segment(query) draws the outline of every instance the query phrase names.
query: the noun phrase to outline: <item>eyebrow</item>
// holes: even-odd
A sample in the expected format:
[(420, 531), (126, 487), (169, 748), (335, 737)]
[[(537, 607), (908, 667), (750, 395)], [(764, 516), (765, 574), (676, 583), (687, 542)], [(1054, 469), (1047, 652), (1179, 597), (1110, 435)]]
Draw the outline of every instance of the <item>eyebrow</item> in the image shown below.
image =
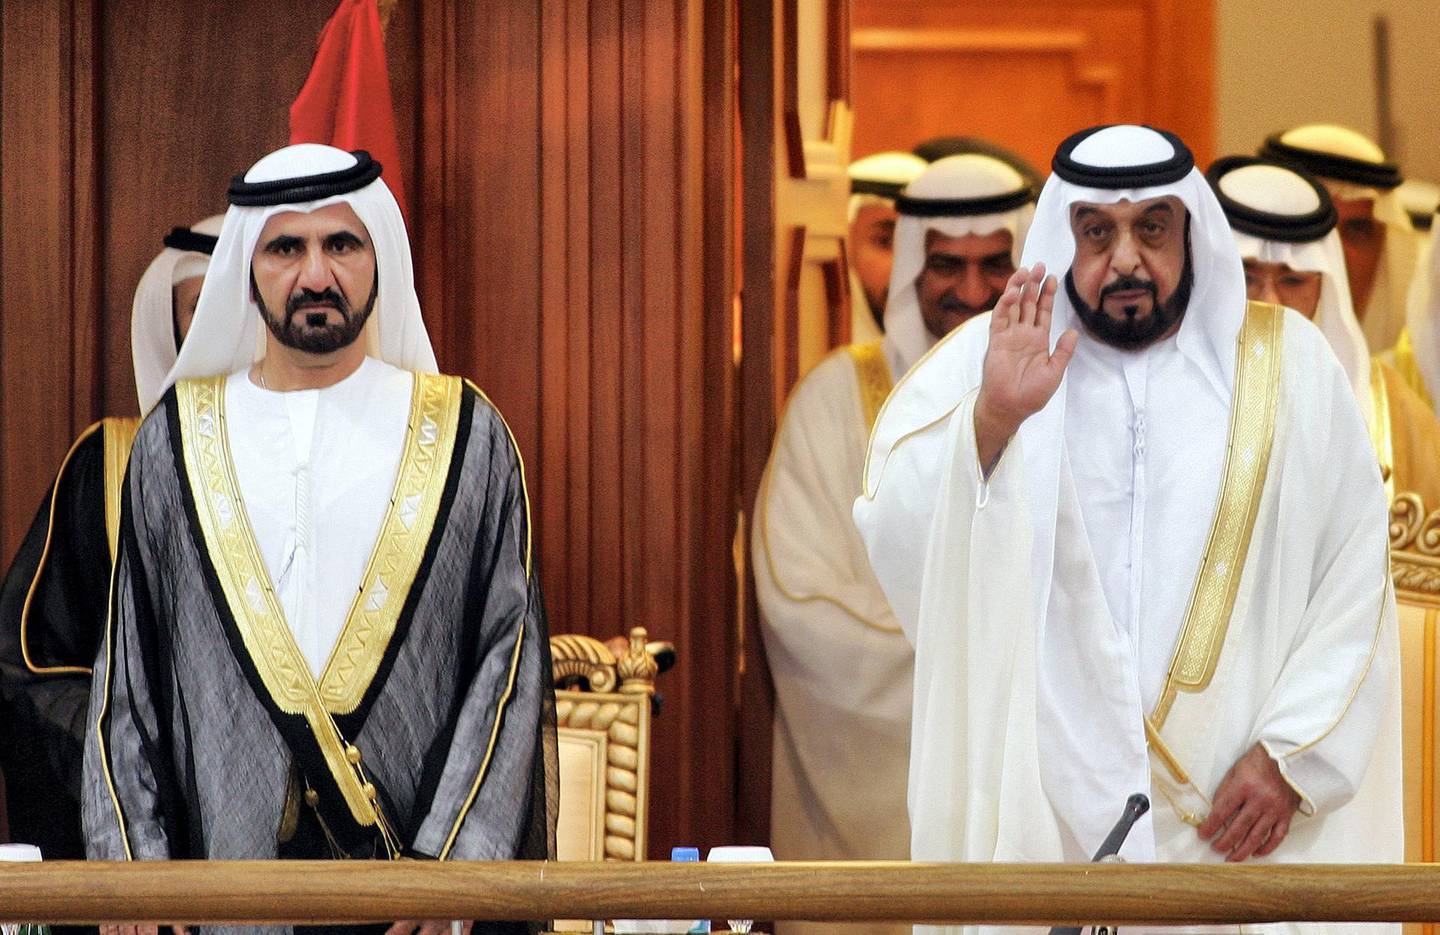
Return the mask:
[(1006, 248), (972, 258), (971, 256), (938, 251), (927, 254), (927, 260), (939, 259), (958, 263), (979, 262), (988, 262), (1003, 257), (1007, 259), (1011, 257), (1011, 250)]
[(363, 240), (356, 234), (347, 230), (342, 230), (329, 235), (325, 238), (328, 243), (344, 243), (363, 246)]
[(301, 245), (303, 242), (301, 238), (293, 235), (279, 235), (266, 243), (264, 249), (268, 251), (286, 248)]
[(1147, 215), (1157, 213), (1174, 214), (1174, 208), (1172, 204), (1163, 201), (1152, 205), (1145, 209), (1143, 213)]

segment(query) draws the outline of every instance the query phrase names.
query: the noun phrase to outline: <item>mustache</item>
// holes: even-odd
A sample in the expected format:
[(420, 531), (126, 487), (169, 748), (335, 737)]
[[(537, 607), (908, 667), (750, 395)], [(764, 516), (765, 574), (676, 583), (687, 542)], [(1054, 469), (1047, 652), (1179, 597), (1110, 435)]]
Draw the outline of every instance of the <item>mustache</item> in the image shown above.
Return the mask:
[[(347, 321), (351, 316), (351, 308), (345, 297), (332, 287), (317, 291), (302, 287), (299, 292), (290, 296), (286, 302), (286, 319), (306, 310), (329, 307), (338, 310)], [(321, 317), (323, 324), (323, 313)]]
[(1153, 304), (1158, 304), (1158, 289), (1153, 281), (1130, 275), (1121, 277), (1113, 282), (1102, 287), (1098, 297), (1099, 304), (1103, 304), (1108, 297), (1120, 292), (1137, 291), (1145, 291), (1149, 293)]
[(989, 297), (986, 302), (978, 306), (971, 305), (950, 294), (942, 296), (937, 303), (937, 307), (941, 311), (949, 313), (979, 314), (991, 310), (998, 301), (1001, 293), (997, 292)]

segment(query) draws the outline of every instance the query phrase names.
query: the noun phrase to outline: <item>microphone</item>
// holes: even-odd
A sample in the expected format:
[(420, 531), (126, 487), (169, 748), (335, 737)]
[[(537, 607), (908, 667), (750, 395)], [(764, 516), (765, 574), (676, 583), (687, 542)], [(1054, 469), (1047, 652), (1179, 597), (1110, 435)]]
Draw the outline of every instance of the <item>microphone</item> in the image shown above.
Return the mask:
[[(1151, 807), (1147, 796), (1137, 792), (1127, 800), (1123, 813), (1092, 858), (1092, 862), (1102, 862), (1117, 855), (1133, 826)], [(1077, 927), (1056, 926), (1050, 929), (1050, 935), (1081, 935), (1083, 926)]]

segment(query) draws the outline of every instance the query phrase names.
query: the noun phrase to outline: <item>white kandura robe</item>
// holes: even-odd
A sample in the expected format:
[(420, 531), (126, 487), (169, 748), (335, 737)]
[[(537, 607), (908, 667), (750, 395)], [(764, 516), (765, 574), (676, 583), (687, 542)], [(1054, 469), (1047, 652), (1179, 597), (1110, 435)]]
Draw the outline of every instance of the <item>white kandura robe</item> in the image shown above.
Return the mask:
[[(872, 572), (849, 510), (860, 490), (868, 430), (857, 370), (849, 352), (843, 349), (828, 356), (797, 386), (786, 409), (757, 503), (752, 555), (765, 648), (777, 695), (772, 764), (771, 845), (778, 859), (907, 859), (910, 834), (905, 802), (909, 755), (913, 653)], [(834, 927), (780, 922), (781, 934)], [(908, 930), (908, 926), (866, 925), (866, 932)]]
[[(1003, 861), (1087, 861), (1135, 791), (1151, 794), (1152, 812), (1137, 824), (1121, 854), (1131, 861), (1219, 861), (1152, 783), (1143, 721), (1163, 683), (1211, 524), (1224, 465), (1232, 377), (1220, 363), (1169, 341), (1135, 354), (1118, 354), (1084, 339), (1056, 398), (1023, 425), (985, 484), (979, 472), (972, 416), (990, 326), (985, 315), (953, 334), (898, 386), (878, 423), (855, 516), (879, 580), (917, 650), (909, 800), (914, 860)], [(1286, 841), (1266, 860), (1290, 862), (1392, 862), (1403, 858), (1396, 621), (1388, 585), (1387, 504), (1366, 429), (1347, 379), (1317, 328), (1287, 311), (1274, 441), (1250, 546), (1216, 676), (1204, 694), (1179, 696), (1162, 733), (1204, 796), (1212, 796), (1230, 766), (1258, 741), (1266, 746), (1305, 801)], [(1242, 930), (1297, 931), (1287, 924)]]
[(415, 375), (368, 356), (353, 374), (325, 389), (282, 392), (267, 391), (251, 381), (247, 368), (229, 376), (226, 391), (226, 419), (239, 487), (259, 547), (288, 624), (313, 674), (318, 677), (324, 670), (358, 592), (393, 492), (406, 435)]

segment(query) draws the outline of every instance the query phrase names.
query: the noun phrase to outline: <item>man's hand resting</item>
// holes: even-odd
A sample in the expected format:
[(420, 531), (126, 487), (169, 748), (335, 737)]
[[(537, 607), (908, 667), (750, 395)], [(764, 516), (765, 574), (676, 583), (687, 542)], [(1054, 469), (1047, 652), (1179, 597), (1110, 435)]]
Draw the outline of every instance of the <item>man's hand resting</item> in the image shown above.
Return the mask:
[(1273, 852), (1287, 836), (1291, 821), (1301, 802), (1299, 794), (1286, 782), (1277, 765), (1261, 745), (1257, 744), (1230, 769), (1217, 790), (1209, 816), (1197, 831), (1203, 840), (1215, 839), (1211, 848), (1226, 855), (1226, 861), (1241, 862), (1252, 856), (1265, 856)]

